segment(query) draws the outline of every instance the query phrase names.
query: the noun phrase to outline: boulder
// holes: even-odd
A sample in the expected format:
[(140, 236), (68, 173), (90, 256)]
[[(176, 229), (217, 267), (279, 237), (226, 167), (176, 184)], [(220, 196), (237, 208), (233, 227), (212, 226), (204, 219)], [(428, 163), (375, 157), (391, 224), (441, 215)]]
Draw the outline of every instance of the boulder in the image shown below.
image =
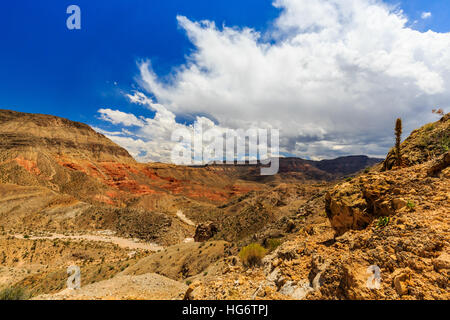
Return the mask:
[(202, 242), (206, 241), (210, 239), (216, 234), (218, 230), (216, 226), (213, 222), (209, 222), (207, 223), (202, 223), (198, 225), (195, 232), (194, 239), (197, 242)]
[(361, 230), (367, 227), (375, 218), (390, 216), (401, 210), (407, 206), (407, 201), (395, 195), (395, 189), (398, 188), (395, 181), (389, 179), (385, 176), (381, 174), (370, 174), (351, 181), (339, 184), (326, 194), (325, 201), (325, 208), (331, 224), (338, 236), (349, 230)]
[(410, 281), (410, 277), (411, 271), (408, 269), (397, 269), (399, 270), (395, 270), (392, 276), (393, 280), (393, 284), (395, 289), (399, 296), (402, 296), (408, 294), (408, 286)]
[(407, 201), (401, 198), (397, 198), (392, 200), (392, 204), (395, 210), (399, 210), (407, 206)]
[(437, 258), (432, 261), (434, 268), (438, 271), (445, 269), (447, 270), (450, 269), (450, 255), (447, 253), (443, 253)]
[(284, 284), (284, 286), (278, 291), (282, 294), (292, 297), (292, 298), (297, 300), (301, 300), (305, 299), (308, 294), (314, 292), (314, 290), (310, 285), (308, 280), (302, 280), (298, 282), (288, 281)]
[(336, 231), (338, 235), (342, 234), (350, 229), (363, 229), (370, 223), (372, 219), (366, 212), (368, 206), (367, 202), (363, 197), (360, 187), (352, 181), (339, 185), (326, 194), (325, 200), (326, 212), (332, 226)]

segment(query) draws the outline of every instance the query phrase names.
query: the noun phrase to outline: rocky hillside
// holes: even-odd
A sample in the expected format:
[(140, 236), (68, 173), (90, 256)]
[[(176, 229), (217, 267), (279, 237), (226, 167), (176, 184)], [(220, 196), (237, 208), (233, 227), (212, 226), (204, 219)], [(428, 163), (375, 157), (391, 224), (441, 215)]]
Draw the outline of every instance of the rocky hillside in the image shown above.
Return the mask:
[[(41, 152), (45, 154), (51, 154), (58, 156), (72, 157), (80, 160), (101, 161), (112, 161), (124, 163), (134, 163), (134, 160), (125, 149), (118, 146), (101, 134), (96, 132), (91, 128), (88, 125), (49, 115), (33, 114), (24, 113), (7, 110), (0, 110), (0, 139), (1, 159), (5, 160), (22, 156), (36, 157)], [(33, 164), (30, 162), (30, 169), (33, 169)], [(32, 161), (27, 158), (22, 161)]]
[[(308, 201), (284, 223), (284, 243), (264, 257), (260, 267), (248, 268), (242, 265), (238, 257), (231, 256), (218, 265), (215, 277), (200, 279), (191, 284), (185, 295), (187, 299), (441, 299), (449, 300), (450, 245), (450, 155), (445, 145), (445, 138), (450, 132), (450, 119), (448, 114), (439, 121), (415, 131), (402, 145), (404, 163), (402, 167), (391, 167), (392, 154), (388, 154), (384, 165), (332, 187), (319, 202)], [(423, 140), (433, 143), (426, 146), (416, 143)], [(264, 245), (264, 237), (252, 239)]]
[(340, 184), (328, 193), (326, 200), (326, 210), (332, 224), (338, 233), (342, 233), (350, 229), (364, 229), (374, 218), (388, 217), (400, 211), (411, 210), (427, 210), (449, 204), (448, 194), (449, 190), (447, 171), (450, 161), (448, 142), (450, 138), (450, 114), (446, 114), (440, 121), (428, 124), (412, 133), (401, 146), (402, 167), (395, 167), (393, 151), (391, 150), (384, 161), (380, 172), (375, 170), (370, 173), (360, 176), (351, 181)]
[(233, 179), (219, 176), (212, 171), (198, 170), (162, 164), (139, 164), (122, 148), (84, 124), (53, 116), (23, 113), (0, 109), (0, 164), (1, 170), (0, 183), (12, 183), (25, 186), (41, 185), (57, 192), (66, 193), (90, 202), (100, 202), (122, 206), (121, 195), (141, 195), (162, 193), (181, 194), (196, 198), (208, 199), (214, 202), (221, 202), (241, 192), (239, 186), (233, 187), (234, 183)]
[[(382, 171), (382, 163), (363, 171), (378, 160), (360, 156), (318, 162), (292, 158), (280, 159), (280, 173), (272, 177), (260, 177), (258, 166), (220, 165), (188, 167), (157, 163), (139, 164), (123, 149), (85, 125), (51, 116), (25, 114), (1, 110), (0, 116), (0, 287), (13, 286), (26, 288), (33, 297), (41, 299), (260, 299), (441, 298), (445, 297), (448, 262), (448, 154), (436, 152), (416, 164), (408, 160), (410, 139), (404, 143), (405, 167)], [(249, 269), (242, 264), (239, 255), (241, 247), (256, 242), (269, 250), (261, 266)], [(80, 265), (84, 283), (81, 291), (65, 291), (68, 264)], [(373, 292), (364, 286), (367, 268), (372, 265), (380, 266), (382, 274), (382, 289)], [(440, 138), (448, 129), (448, 117), (424, 132)], [(346, 182), (335, 180), (346, 175)]]
[[(432, 159), (449, 151), (450, 145), (450, 132), (449, 128), (450, 114), (446, 114), (438, 122), (430, 123), (418, 129), (414, 130), (408, 138), (401, 144), (402, 154), (402, 161), (403, 165), (408, 166), (419, 164)], [(395, 163), (395, 153), (393, 149), (388, 154), (385, 161), (383, 163), (383, 170), (389, 170), (393, 168)]]

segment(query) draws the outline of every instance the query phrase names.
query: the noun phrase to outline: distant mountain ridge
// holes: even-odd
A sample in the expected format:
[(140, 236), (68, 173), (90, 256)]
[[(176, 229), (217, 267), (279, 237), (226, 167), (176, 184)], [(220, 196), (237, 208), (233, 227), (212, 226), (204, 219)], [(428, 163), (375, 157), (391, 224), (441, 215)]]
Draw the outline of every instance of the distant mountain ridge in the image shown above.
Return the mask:
[[(383, 161), (385, 159), (377, 158), (373, 158), (363, 155), (354, 155), (350, 156), (346, 156), (333, 159), (329, 159), (317, 161), (293, 157), (285, 157), (279, 158), (279, 173), (283, 174), (299, 172), (309, 172), (311, 177), (312, 178), (329, 180), (334, 178), (338, 178), (344, 176), (354, 174), (368, 167), (370, 167)], [(228, 168), (232, 167), (245, 168), (258, 168), (262, 166), (260, 163), (255, 164), (241, 163), (235, 162), (235, 164), (215, 164), (200, 166), (197, 167), (221, 167)]]
[(353, 174), (368, 167), (370, 167), (383, 161), (385, 159), (377, 158), (371, 158), (367, 156), (363, 155), (354, 155), (341, 157), (335, 159), (316, 161), (309, 161), (312, 165), (319, 169), (330, 173), (344, 176)]

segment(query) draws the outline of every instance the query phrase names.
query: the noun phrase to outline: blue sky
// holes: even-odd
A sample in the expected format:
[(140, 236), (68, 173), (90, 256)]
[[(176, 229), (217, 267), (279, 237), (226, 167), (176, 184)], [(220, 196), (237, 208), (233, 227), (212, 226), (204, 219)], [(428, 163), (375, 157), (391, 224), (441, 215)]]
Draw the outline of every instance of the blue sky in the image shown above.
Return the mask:
[[(270, 1), (252, 0), (245, 1), (233, 0), (222, 1), (190, 0), (149, 1), (145, 0), (71, 1), (44, 1), (27, 0), (4, 2), (0, 14), (0, 31), (2, 35), (2, 44), (0, 52), (0, 107), (26, 112), (51, 114), (96, 124), (95, 116), (98, 109), (105, 106), (120, 106), (125, 110), (133, 108), (123, 96), (122, 92), (132, 89), (136, 85), (134, 78), (138, 72), (136, 61), (148, 58), (152, 59), (155, 70), (159, 75), (166, 75), (174, 67), (183, 63), (186, 55), (192, 47), (185, 34), (177, 25), (176, 16), (181, 13), (195, 20), (209, 19), (229, 25), (250, 25), (260, 30), (267, 28), (279, 11), (272, 7)], [(78, 4), (82, 13), (82, 30), (71, 30), (66, 29), (66, 8), (71, 4)], [(145, 115), (153, 114), (145, 109), (140, 111)]]
[[(99, 120), (98, 109), (109, 108), (138, 116), (154, 117), (156, 109), (139, 107), (124, 96), (134, 90), (145, 91), (140, 85), (143, 80), (139, 70), (139, 63), (147, 59), (151, 60), (151, 68), (160, 83), (177, 74), (177, 67), (187, 65), (187, 57), (200, 50), (199, 45), (187, 37), (185, 29), (177, 21), (177, 15), (185, 16), (194, 23), (205, 19), (215, 22), (220, 32), (222, 26), (242, 28), (249, 27), (263, 34), (270, 33), (283, 11), (283, 7), (273, 7), (272, 1), (258, 0), (180, 0), (150, 1), (146, 0), (108, 1), (93, 0), (49, 1), (22, 0), (3, 2), (0, 17), (1, 46), (0, 51), (0, 107), (26, 112), (53, 114), (101, 127), (106, 130), (116, 130), (118, 125)], [(390, 1), (386, 3), (399, 5), (408, 18), (407, 27), (423, 32), (430, 30), (440, 33), (450, 32), (450, 5), (449, 1), (427, 0)], [(289, 135), (286, 139), (286, 153), (307, 157), (317, 157), (336, 156), (354, 152), (370, 153), (363, 149), (345, 149), (343, 141), (349, 141), (350, 132), (343, 132), (340, 143), (331, 147), (335, 152), (330, 153), (308, 150), (291, 142), (298, 136), (300, 140), (322, 142), (321, 149), (326, 148), (330, 135), (339, 134), (338, 125), (335, 132), (309, 132), (314, 123), (310, 120), (299, 133)], [(154, 99), (178, 106), (170, 110), (176, 114), (178, 123), (192, 119), (191, 114), (208, 114), (211, 119), (221, 118), (220, 112), (200, 108), (180, 106), (180, 101), (171, 100), (172, 94), (162, 95)], [(68, 30), (66, 26), (66, 8), (71, 4), (77, 4), (82, 10), (82, 30)], [(386, 137), (368, 135), (367, 140), (357, 142), (364, 146), (371, 139), (377, 143), (378, 150), (371, 155), (381, 155), (387, 149)], [(423, 97), (430, 107), (443, 99)], [(430, 12), (431, 16), (422, 19), (423, 12)], [(418, 125), (417, 121), (410, 119), (410, 126)], [(402, 109), (399, 114), (407, 114), (408, 110)], [(154, 97), (153, 92), (146, 92), (150, 97)], [(228, 122), (222, 118), (224, 125)]]
[[(412, 22), (417, 21), (419, 22), (415, 26), (418, 30), (425, 31), (430, 29), (439, 32), (450, 32), (450, 4), (444, 0), (406, 0), (400, 1), (392, 0), (388, 0), (387, 3), (397, 5), (405, 12)], [(422, 20), (421, 15), (425, 12), (429, 12), (433, 15), (430, 19)]]

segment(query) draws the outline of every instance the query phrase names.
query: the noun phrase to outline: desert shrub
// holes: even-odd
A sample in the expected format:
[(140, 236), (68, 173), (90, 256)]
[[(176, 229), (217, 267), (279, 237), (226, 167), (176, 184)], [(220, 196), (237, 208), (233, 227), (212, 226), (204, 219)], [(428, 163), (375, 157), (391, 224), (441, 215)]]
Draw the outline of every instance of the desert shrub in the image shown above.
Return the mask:
[(446, 135), (442, 137), (441, 142), (441, 146), (444, 152), (448, 152), (450, 147), (450, 136), (448, 135)]
[(30, 296), (26, 291), (26, 290), (20, 287), (10, 287), (4, 289), (0, 291), (0, 300), (27, 300), (31, 297)]
[(424, 127), (424, 130), (428, 132), (428, 131), (432, 131), (434, 128), (434, 123), (428, 123), (430, 124), (426, 124)]
[(408, 201), (407, 203), (407, 207), (411, 210), (413, 210), (415, 208), (415, 204), (411, 201)]
[(266, 247), (269, 251), (273, 251), (274, 250), (281, 244), (281, 240), (279, 239), (268, 239), (266, 242)]
[(246, 266), (252, 267), (257, 265), (260, 264), (260, 263), (262, 259), (265, 255), (267, 251), (265, 248), (258, 244), (254, 243), (242, 248), (239, 254), (239, 256), (243, 264)]
[(388, 217), (380, 217), (379, 220), (378, 219), (376, 226), (377, 224), (377, 229), (386, 227), (389, 223), (390, 222), (390, 218)]

